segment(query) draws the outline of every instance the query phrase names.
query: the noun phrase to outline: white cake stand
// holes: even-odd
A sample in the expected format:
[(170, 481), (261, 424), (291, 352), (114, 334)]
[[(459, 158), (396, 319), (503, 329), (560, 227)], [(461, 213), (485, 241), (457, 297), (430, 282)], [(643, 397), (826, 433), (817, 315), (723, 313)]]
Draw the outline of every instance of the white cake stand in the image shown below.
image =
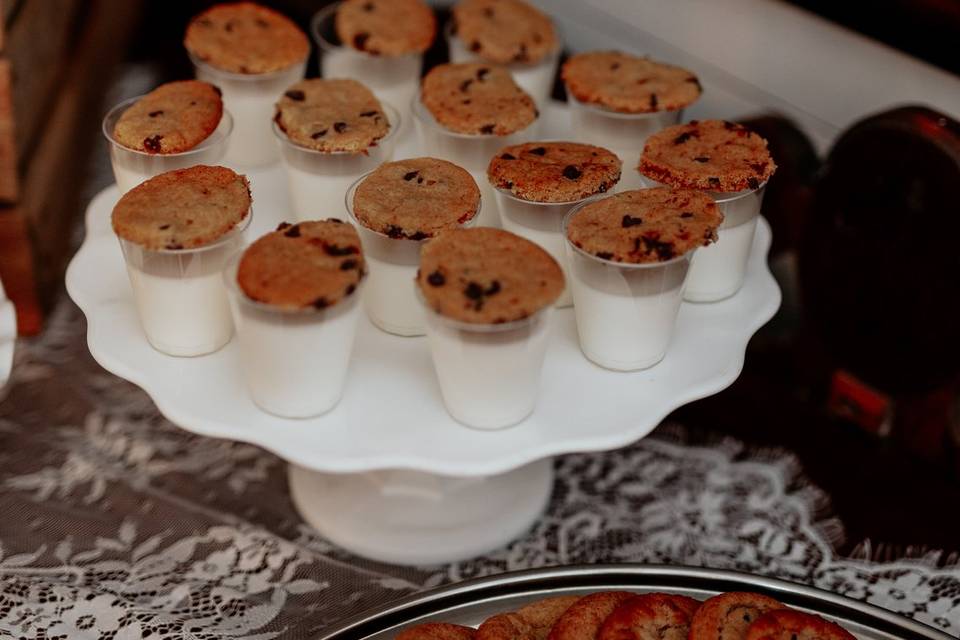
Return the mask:
[[(247, 396), (239, 374), (237, 347), (233, 342), (215, 354), (196, 358), (173, 358), (150, 348), (137, 321), (120, 248), (110, 229), (110, 212), (120, 193), (114, 185), (95, 196), (86, 213), (87, 236), (66, 272), (67, 292), (87, 316), (89, 351), (105, 369), (144, 388), (167, 418), (193, 433), (255, 443), (290, 461), (291, 494), (304, 519), (332, 541), (357, 554), (392, 563), (431, 564), (471, 557), (503, 545), (520, 535), (543, 513), (552, 485), (551, 455), (619, 448), (647, 435), (666, 415), (679, 406), (722, 390), (739, 376), (748, 340), (779, 309), (780, 292), (765, 263), (772, 236), (766, 221), (760, 220), (743, 289), (729, 300), (711, 304), (682, 304), (675, 338), (665, 359), (649, 371), (613, 373), (588, 362), (579, 351), (572, 309), (558, 310), (545, 365), (541, 393), (534, 415), (516, 427), (496, 432), (472, 430), (452, 420), (444, 409), (425, 339), (397, 337), (383, 333), (365, 320), (360, 324), (343, 400), (330, 414), (307, 420), (285, 420), (260, 411)], [(284, 178), (279, 168), (249, 172), (254, 192), (254, 218), (248, 237), (255, 238), (290, 216)], [(419, 152), (399, 149), (397, 158)]]

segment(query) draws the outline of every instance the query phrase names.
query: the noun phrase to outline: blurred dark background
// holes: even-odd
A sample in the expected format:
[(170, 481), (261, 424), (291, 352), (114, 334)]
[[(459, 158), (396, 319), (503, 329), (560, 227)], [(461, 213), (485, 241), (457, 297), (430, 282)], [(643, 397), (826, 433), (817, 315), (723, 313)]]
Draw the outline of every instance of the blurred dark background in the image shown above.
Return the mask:
[[(755, 445), (783, 447), (798, 453), (807, 474), (830, 495), (835, 509), (847, 527), (847, 553), (869, 538), (879, 553), (918, 553), (930, 547), (960, 553), (960, 430), (960, 348), (953, 329), (960, 324), (960, 263), (951, 242), (960, 235), (960, 217), (951, 190), (960, 180), (960, 135), (954, 122), (922, 109), (910, 109), (871, 120), (843, 136), (828, 157), (819, 157), (801, 131), (779, 116), (760, 113), (746, 123), (768, 138), (779, 170), (769, 187), (763, 211), (775, 229), (771, 263), (785, 296), (781, 312), (751, 341), (742, 375), (729, 390), (679, 409), (672, 417), (691, 428), (691, 441), (706, 443), (726, 433)], [(43, 312), (62, 297), (61, 273), (80, 236), (79, 214), (93, 195), (112, 181), (105, 143), (99, 133), (100, 118), (113, 101), (146, 91), (161, 82), (193, 75), (180, 38), (188, 18), (214, 2), (5, 0), (2, 6), (7, 33), (1, 70), (14, 78), (15, 142), (4, 153), (21, 181), (5, 193), (0, 179), (0, 267), (12, 296), (18, 296), (21, 333), (41, 332)], [(956, 74), (960, 74), (960, 0), (880, 0), (870, 3), (796, 0), (792, 3)], [(273, 0), (265, 2), (293, 18), (306, 29), (321, 0)], [(428, 56), (428, 66), (446, 59), (441, 37)]]

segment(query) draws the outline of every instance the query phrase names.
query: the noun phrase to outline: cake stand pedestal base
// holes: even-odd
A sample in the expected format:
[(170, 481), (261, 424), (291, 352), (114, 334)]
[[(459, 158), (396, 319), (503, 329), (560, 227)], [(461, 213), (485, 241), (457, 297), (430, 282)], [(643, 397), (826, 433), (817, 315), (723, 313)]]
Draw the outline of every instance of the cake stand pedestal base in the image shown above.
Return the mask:
[(434, 565), (477, 557), (503, 546), (525, 533), (545, 510), (552, 490), (553, 476), (552, 459), (544, 459), (501, 475), (486, 477), (448, 477), (414, 471), (396, 470), (341, 474), (317, 472), (293, 465), (289, 465), (289, 483), (293, 501), (304, 520), (329, 540), (355, 554), (378, 561), (404, 565)]

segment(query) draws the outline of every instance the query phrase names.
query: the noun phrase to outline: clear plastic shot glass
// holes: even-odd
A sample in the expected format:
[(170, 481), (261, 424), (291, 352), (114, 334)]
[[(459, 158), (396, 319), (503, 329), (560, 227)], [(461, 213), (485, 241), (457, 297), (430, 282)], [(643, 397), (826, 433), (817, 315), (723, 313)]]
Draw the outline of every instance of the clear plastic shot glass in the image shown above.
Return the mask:
[(323, 414), (334, 408), (342, 396), (360, 313), (359, 291), (324, 309), (289, 310), (254, 301), (244, 294), (237, 281), (237, 270), (242, 254), (240, 250), (227, 263), (222, 272), (222, 281), (228, 293), (240, 356), (241, 373), (252, 400), (264, 411), (285, 418), (307, 418)]
[[(707, 192), (714, 200), (725, 217), (718, 230), (718, 240), (711, 245), (698, 249), (692, 264), (684, 299), (691, 302), (712, 302), (729, 298), (738, 292), (743, 284), (766, 186), (765, 182), (756, 189), (728, 193), (718, 192)], [(642, 176), (643, 183), (647, 186), (662, 186), (657, 182)]]
[(119, 241), (124, 257), (138, 315), (149, 343), (157, 350), (168, 355), (186, 357), (203, 355), (217, 351), (231, 339), (233, 328), (227, 298), (221, 275), (226, 262), (244, 243), (244, 233), (252, 218), (251, 210), (238, 226), (213, 243), (198, 248), (175, 250), (151, 250), (119, 237)]
[(556, 302), (557, 308), (568, 307), (574, 304), (569, 284), (569, 261), (566, 249), (565, 231), (563, 225), (566, 214), (573, 208), (598, 196), (593, 196), (581, 200), (559, 203), (546, 203), (523, 200), (508, 191), (490, 186), (496, 195), (502, 227), (506, 230), (521, 236), (541, 246), (559, 263), (566, 279), (567, 286)]
[[(560, 56), (562, 45), (558, 42), (557, 48), (541, 60), (535, 63), (526, 63), (518, 62), (502, 65), (510, 71), (518, 85), (530, 95), (541, 109), (551, 98), (557, 66)], [(483, 58), (472, 52), (465, 46), (462, 40), (453, 34), (453, 26), (452, 21), (445, 26), (443, 31), (448, 47), (450, 63), (475, 62), (486, 62)]]
[[(363, 299), (366, 312), (372, 323), (385, 332), (402, 336), (420, 336), (426, 334), (426, 322), (423, 304), (417, 300), (415, 280), (419, 265), (421, 247), (430, 239), (416, 240), (405, 238), (394, 238), (365, 226), (355, 215), (353, 207), (354, 194), (369, 172), (352, 184), (346, 192), (345, 205), (351, 221), (356, 228), (360, 237), (368, 267)], [(471, 227), (479, 216), (479, 212), (460, 226)], [(482, 198), (477, 208), (482, 207)]]
[(139, 184), (159, 174), (200, 164), (207, 165), (218, 165), (224, 157), (233, 131), (233, 119), (228, 110), (224, 109), (218, 127), (204, 140), (194, 148), (183, 152), (166, 154), (149, 153), (124, 147), (114, 136), (115, 126), (122, 114), (144, 96), (138, 96), (121, 102), (107, 113), (102, 122), (102, 131), (110, 146), (110, 158), (115, 179), (122, 195)]
[(450, 415), (463, 424), (477, 429), (490, 430), (501, 429), (518, 424), (533, 412), (539, 393), (542, 368), (546, 352), (554, 306), (549, 306), (524, 319), (500, 324), (478, 324), (462, 322), (439, 314), (426, 304), (418, 287), (416, 291), (425, 309), (427, 336), (444, 403)]
[(242, 74), (221, 70), (191, 55), (197, 79), (211, 83), (221, 89), (224, 105), (233, 115), (235, 131), (228, 146), (225, 161), (228, 165), (243, 168), (259, 167), (275, 163), (279, 158), (279, 153), (271, 132), (276, 102), (287, 88), (304, 77), (307, 63), (306, 59), (285, 69), (262, 74)]
[(301, 146), (290, 140), (274, 121), (272, 125), (274, 134), (279, 146), (295, 217), (299, 221), (347, 215), (344, 206), (344, 195), (354, 182), (383, 163), (392, 160), (398, 131), (402, 125), (401, 117), (396, 108), (385, 102), (381, 102), (391, 127), (388, 133), (363, 153), (339, 152), (325, 152)]
[(596, 105), (584, 103), (576, 99), (568, 88), (567, 92), (572, 134), (577, 141), (604, 147), (614, 152), (622, 161), (624, 169), (621, 180), (617, 187), (618, 191), (632, 190), (643, 186), (635, 170), (647, 138), (662, 129), (681, 122), (683, 110), (663, 111), (648, 113), (621, 113)]
[(564, 236), (568, 255), (569, 285), (572, 290), (577, 327), (581, 349), (587, 358), (602, 367), (618, 371), (631, 371), (649, 368), (661, 361), (667, 353), (681, 305), (694, 251), (663, 262), (634, 264), (606, 260), (581, 250), (570, 241), (566, 231), (571, 219), (581, 210), (582, 205), (570, 210), (563, 222)]
[(411, 105), (422, 150), (429, 150), (429, 155), (452, 162), (468, 170), (474, 178), (481, 192), (482, 209), (477, 222), (478, 226), (500, 227), (501, 223), (494, 193), (489, 183), (486, 173), (490, 159), (503, 147), (536, 139), (539, 129), (539, 118), (523, 130), (504, 136), (458, 133), (443, 127), (423, 104), (418, 93)]
[(423, 57), (422, 52), (396, 56), (381, 56), (369, 54), (342, 44), (334, 29), (335, 17), (341, 3), (337, 2), (324, 7), (313, 16), (311, 23), (311, 34), (320, 51), (321, 76), (325, 78), (352, 78), (370, 88), (378, 98), (396, 105), (401, 114), (402, 121), (398, 128), (409, 127), (409, 106), (418, 89)]

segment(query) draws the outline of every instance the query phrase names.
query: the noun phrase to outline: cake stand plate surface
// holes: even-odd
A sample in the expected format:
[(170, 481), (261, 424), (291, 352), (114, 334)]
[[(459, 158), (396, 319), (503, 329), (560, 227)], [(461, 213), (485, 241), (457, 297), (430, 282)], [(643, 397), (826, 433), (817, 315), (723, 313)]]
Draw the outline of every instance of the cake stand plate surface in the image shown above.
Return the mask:
[[(173, 358), (151, 349), (138, 322), (121, 252), (110, 226), (110, 213), (120, 194), (114, 185), (94, 197), (86, 213), (86, 239), (67, 269), (67, 292), (87, 316), (89, 351), (105, 369), (145, 389), (165, 416), (182, 427), (203, 435), (256, 443), (302, 468), (331, 473), (408, 469), (449, 476), (489, 476), (509, 471), (558, 453), (615, 449), (645, 436), (672, 410), (693, 400), (716, 393), (733, 382), (742, 368), (746, 346), (753, 333), (771, 318), (780, 305), (780, 291), (765, 262), (772, 236), (768, 224), (760, 219), (743, 289), (731, 298), (715, 304), (682, 304), (674, 340), (664, 361), (645, 371), (626, 373), (607, 371), (589, 362), (579, 350), (573, 310), (557, 310), (544, 368), (541, 393), (534, 414), (519, 425), (502, 431), (475, 431), (453, 420), (445, 411), (425, 337), (403, 338), (381, 332), (364, 317), (360, 323), (344, 394), (339, 406), (324, 416), (305, 420), (282, 419), (263, 412), (249, 399), (240, 376), (238, 347), (232, 342), (215, 354), (193, 358)], [(277, 166), (248, 172), (253, 188), (253, 221), (246, 235), (250, 241), (292, 217), (283, 170)], [(546, 108), (543, 138), (563, 136), (563, 109)], [(407, 139), (397, 146), (396, 158), (421, 155), (415, 140)], [(325, 203), (317, 215), (345, 217), (343, 202)]]
[[(451, 419), (444, 407), (425, 338), (392, 337), (374, 327), (365, 317), (361, 320), (343, 398), (333, 411), (316, 419), (296, 420), (277, 418), (258, 409), (247, 395), (240, 375), (238, 350), (234, 341), (214, 354), (193, 358), (174, 358), (157, 352), (149, 345), (138, 322), (120, 248), (109, 227), (109, 215), (119, 192), (112, 186), (93, 200), (87, 213), (87, 238), (69, 266), (66, 280), (68, 292), (87, 317), (89, 350), (102, 367), (146, 390), (166, 417), (183, 428), (205, 435), (258, 444), (301, 467), (330, 473), (405, 468), (455, 477), (499, 474), (556, 453), (616, 449), (645, 436), (674, 408), (722, 390), (736, 379), (743, 365), (746, 345), (753, 333), (772, 317), (780, 303), (780, 292), (765, 263), (772, 236), (766, 221), (760, 220), (744, 287), (730, 299), (710, 304), (682, 303), (674, 339), (664, 361), (646, 371), (628, 373), (612, 372), (592, 364), (580, 352), (572, 309), (557, 310), (543, 374), (542, 389), (534, 414), (519, 425), (502, 431), (475, 431)], [(280, 170), (254, 172), (254, 220), (248, 233), (251, 239), (279, 224), (288, 209)]]

